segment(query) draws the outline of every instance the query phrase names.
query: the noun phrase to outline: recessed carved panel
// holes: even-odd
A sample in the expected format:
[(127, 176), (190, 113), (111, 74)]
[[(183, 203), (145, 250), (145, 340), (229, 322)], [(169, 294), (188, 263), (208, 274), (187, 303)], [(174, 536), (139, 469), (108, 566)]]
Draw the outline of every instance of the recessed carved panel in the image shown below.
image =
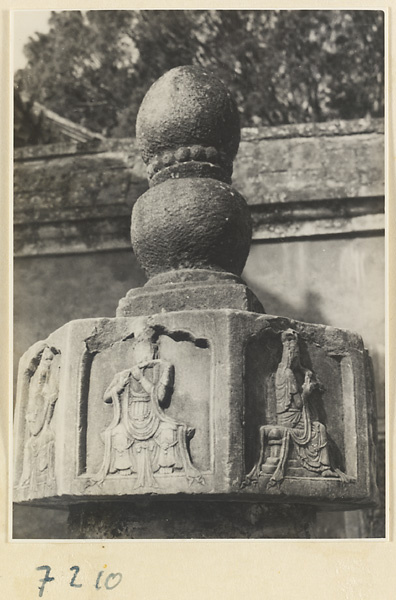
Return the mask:
[[(286, 475), (293, 477), (316, 477), (337, 478), (344, 482), (351, 480), (342, 470), (345, 463), (342, 450), (331, 436), (325, 423), (329, 422), (325, 407), (324, 398), (326, 388), (313, 369), (312, 362), (306, 347), (302, 358), (301, 342), (296, 331), (289, 328), (269, 337), (266, 351), (272, 344), (271, 360), (267, 361), (267, 372), (265, 377), (259, 377), (262, 387), (262, 399), (256, 398), (256, 408), (261, 423), (255, 436), (255, 443), (249, 445), (248, 461), (252, 459), (252, 454), (256, 454), (254, 465), (247, 475), (247, 483), (257, 483), (261, 477), (268, 479), (267, 486), (281, 485)], [(338, 427), (342, 422), (342, 408), (339, 382), (341, 373), (338, 364), (334, 370), (331, 357), (324, 363), (325, 356), (318, 358), (322, 364), (323, 380), (330, 384), (327, 393), (327, 400), (330, 405), (331, 423), (338, 440), (343, 441), (342, 432)], [(281, 345), (281, 356), (275, 371), (273, 369), (279, 355), (279, 341)], [(339, 407), (338, 414), (334, 411), (334, 407)], [(261, 405), (261, 411), (257, 409)]]
[[(210, 352), (206, 339), (195, 339), (189, 332), (171, 331), (158, 327), (149, 330), (153, 347), (152, 355), (145, 366), (139, 367), (139, 349), (142, 345), (141, 333), (133, 332), (123, 339), (116, 341), (98, 342), (99, 337), (93, 338), (87, 343), (80, 370), (81, 377), (80, 428), (79, 450), (80, 462), (79, 474), (85, 474), (93, 481), (101, 482), (107, 478), (130, 476), (138, 482), (137, 487), (156, 487), (158, 476), (176, 474), (187, 477), (188, 481), (201, 479), (200, 473), (210, 470), (213, 462), (210, 415)], [(137, 434), (139, 423), (152, 423), (141, 437)], [(146, 446), (150, 453), (150, 461), (141, 460), (142, 455), (146, 453)], [(175, 461), (169, 459), (165, 465), (165, 450)], [(144, 462), (145, 476), (138, 465)]]
[(104, 444), (104, 454), (102, 466), (98, 473), (91, 480), (99, 485), (108, 477), (115, 475), (134, 478), (134, 489), (159, 489), (158, 475), (170, 475), (178, 473), (185, 477), (189, 484), (194, 482), (203, 483), (203, 478), (200, 472), (192, 463), (189, 452), (189, 441), (194, 437), (195, 429), (175, 420), (165, 412), (165, 408), (171, 404), (174, 390), (175, 366), (170, 362), (158, 357), (158, 344), (153, 340), (157, 337), (154, 329), (148, 328), (136, 338), (134, 345), (135, 366), (116, 373), (104, 394), (104, 402), (113, 405), (113, 414), (111, 424), (101, 433)]
[(24, 374), (25, 393), (27, 400), (25, 417), (25, 430), (24, 451), (22, 472), (17, 486), (23, 490), (27, 498), (32, 498), (38, 495), (54, 493), (56, 488), (55, 467), (55, 434), (52, 424), (56, 404), (59, 394), (59, 366), (60, 352), (55, 348), (43, 343), (38, 352), (32, 358)]

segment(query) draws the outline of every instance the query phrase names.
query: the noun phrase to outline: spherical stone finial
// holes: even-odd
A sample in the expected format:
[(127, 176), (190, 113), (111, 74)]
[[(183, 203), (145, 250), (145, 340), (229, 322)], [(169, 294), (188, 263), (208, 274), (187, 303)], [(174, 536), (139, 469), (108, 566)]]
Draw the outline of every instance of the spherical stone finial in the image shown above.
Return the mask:
[(161, 183), (168, 178), (194, 176), (209, 177), (231, 182), (232, 162), (236, 155), (240, 140), (240, 125), (237, 107), (229, 91), (220, 80), (202, 68), (191, 66), (182, 66), (170, 70), (153, 84), (143, 100), (137, 117), (136, 130), (137, 141), (144, 161), (148, 166), (148, 175), (151, 185)]
[(151, 87), (143, 101), (137, 119), (137, 139), (151, 179), (149, 190), (141, 196), (134, 206), (132, 216), (131, 237), (134, 254), (150, 279), (145, 286), (154, 287), (183, 281), (196, 282), (205, 280), (242, 284), (240, 277), (248, 255), (251, 238), (251, 223), (249, 209), (243, 197), (229, 185), (232, 172), (232, 162), (239, 147), (240, 133), (238, 111), (230, 93), (220, 80), (202, 69), (189, 66), (175, 68), (164, 75)]

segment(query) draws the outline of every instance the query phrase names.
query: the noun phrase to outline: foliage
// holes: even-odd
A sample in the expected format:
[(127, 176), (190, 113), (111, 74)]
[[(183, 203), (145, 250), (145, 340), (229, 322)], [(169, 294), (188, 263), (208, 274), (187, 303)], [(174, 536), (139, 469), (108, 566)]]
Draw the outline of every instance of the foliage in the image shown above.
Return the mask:
[(151, 83), (167, 70), (178, 65), (193, 64), (204, 66), (220, 77), (232, 90), (239, 106), (243, 126), (280, 124), (382, 115), (384, 103), (384, 38), (383, 15), (381, 11), (332, 10), (328, 11), (228, 11), (134, 11), (72, 11), (52, 12), (49, 34), (36, 33), (24, 48), (29, 64), (15, 75), (17, 87), (62, 116), (108, 136), (125, 137), (133, 135), (137, 110), (144, 95)]

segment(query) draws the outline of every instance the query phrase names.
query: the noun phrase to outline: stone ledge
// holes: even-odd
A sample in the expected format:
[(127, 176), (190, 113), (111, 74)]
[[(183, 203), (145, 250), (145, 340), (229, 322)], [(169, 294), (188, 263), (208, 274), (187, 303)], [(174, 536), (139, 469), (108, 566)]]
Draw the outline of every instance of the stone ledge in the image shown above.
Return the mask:
[[(254, 226), (253, 240), (270, 240), (384, 231), (384, 145), (383, 120), (358, 120), (242, 130), (242, 142), (235, 164), (233, 186), (245, 196), (251, 208)], [(15, 151), (15, 247), (17, 256), (76, 253), (129, 248), (129, 218), (131, 207), (148, 187), (144, 165), (138, 154), (135, 139), (111, 140), (22, 148)]]
[[(339, 120), (317, 123), (304, 123), (267, 127), (241, 128), (241, 140), (246, 142), (267, 139), (283, 139), (295, 137), (316, 137), (346, 135), (354, 135), (368, 133), (384, 133), (384, 119), (359, 119), (350, 121)], [(135, 138), (109, 138), (102, 140), (93, 140), (86, 142), (57, 143), (35, 146), (16, 148), (14, 154), (14, 161), (35, 160), (43, 157), (56, 156), (65, 156), (78, 153), (100, 153), (109, 151), (126, 150), (132, 146)]]
[[(100, 207), (95, 215), (90, 214), (90, 208), (81, 209), (78, 214), (74, 209), (58, 209), (51, 220), (50, 214), (43, 220), (28, 218), (29, 212), (17, 214), (14, 227), (14, 253), (16, 257), (22, 257), (110, 251), (123, 249), (130, 250), (130, 210), (125, 205), (112, 205), (105, 207)], [(309, 202), (309, 209), (302, 203), (294, 203), (251, 206), (251, 212), (253, 224), (253, 242), (300, 239), (305, 237), (357, 235), (366, 233), (383, 234), (385, 230), (384, 198), (330, 200), (316, 204)], [(339, 210), (342, 203), (343, 209)]]
[(248, 141), (266, 139), (282, 139), (296, 137), (317, 137), (347, 135), (353, 135), (367, 133), (384, 133), (384, 119), (356, 119), (354, 120), (336, 120), (324, 122), (312, 123), (301, 123), (278, 126), (243, 128), (241, 131), (241, 141)]
[(150, 314), (184, 310), (232, 309), (252, 311), (258, 313), (265, 312), (263, 307), (253, 292), (245, 285), (241, 283), (216, 283), (208, 281), (204, 282), (183, 282), (179, 284), (162, 285), (152, 287), (147, 285), (141, 288), (134, 288), (129, 291), (126, 296), (120, 300), (116, 313), (116, 317), (133, 317)]

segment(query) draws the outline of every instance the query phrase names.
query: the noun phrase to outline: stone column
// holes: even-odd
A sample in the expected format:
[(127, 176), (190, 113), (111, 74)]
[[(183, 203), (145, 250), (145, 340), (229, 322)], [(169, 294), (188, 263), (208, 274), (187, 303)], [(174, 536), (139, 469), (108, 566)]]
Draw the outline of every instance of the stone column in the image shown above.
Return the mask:
[(28, 350), (20, 362), (15, 432), (15, 501), (45, 506), (68, 506), (70, 534), (78, 538), (233, 538), (310, 538), (317, 509), (355, 509), (372, 505), (376, 498), (373, 400), (368, 358), (360, 336), (346, 331), (265, 314), (262, 306), (240, 277), (249, 251), (251, 232), (249, 210), (243, 197), (231, 185), (232, 163), (239, 146), (239, 124), (237, 107), (225, 86), (206, 71), (193, 67), (179, 67), (165, 74), (148, 91), (137, 118), (137, 138), (147, 169), (150, 187), (133, 208), (131, 234), (133, 249), (149, 279), (145, 287), (132, 290), (120, 302), (115, 319), (96, 318), (70, 322)]

